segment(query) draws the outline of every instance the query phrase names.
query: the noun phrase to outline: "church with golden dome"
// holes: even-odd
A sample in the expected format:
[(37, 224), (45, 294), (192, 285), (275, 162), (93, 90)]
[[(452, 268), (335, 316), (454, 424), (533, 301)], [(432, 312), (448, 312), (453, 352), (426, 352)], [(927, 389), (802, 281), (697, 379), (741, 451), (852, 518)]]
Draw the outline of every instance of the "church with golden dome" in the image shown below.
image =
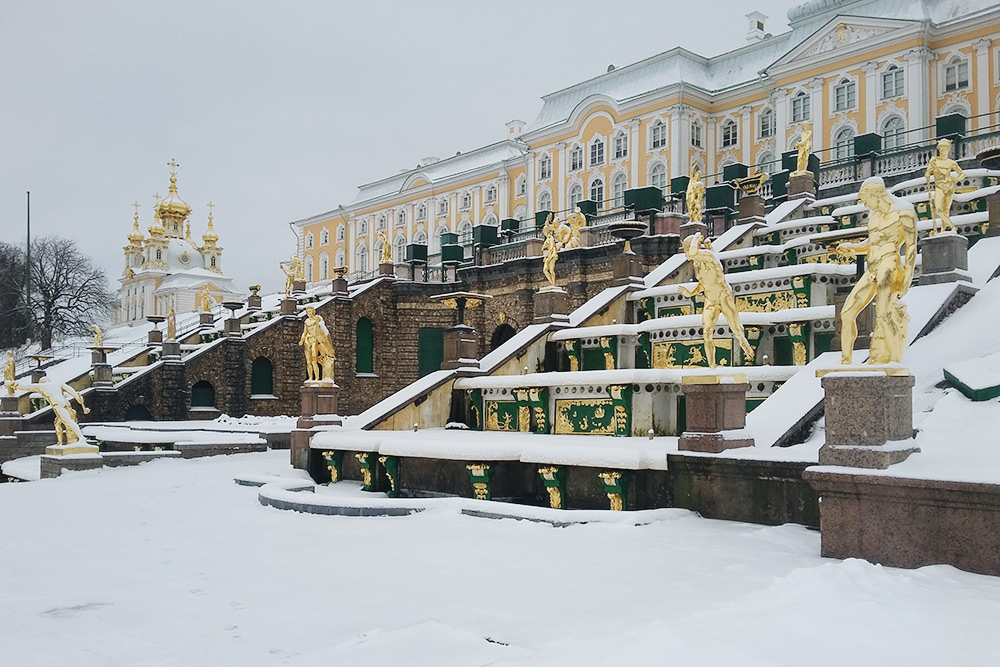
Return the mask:
[(218, 245), (219, 237), (214, 230), (212, 208), (210, 201), (207, 227), (200, 246), (193, 240), (190, 217), (192, 209), (178, 194), (176, 164), (172, 159), (168, 196), (162, 200), (157, 197), (152, 224), (148, 228), (148, 236), (144, 236), (139, 227), (138, 202), (135, 206), (133, 227), (124, 250), (125, 267), (120, 278), (120, 300), (115, 304), (113, 316), (115, 324), (130, 324), (144, 321), (151, 316), (165, 317), (172, 307), (176, 314), (199, 310), (200, 296), (206, 286), (215, 304), (242, 299), (242, 295), (236, 290), (231, 278), (224, 275), (221, 267), (222, 247)]

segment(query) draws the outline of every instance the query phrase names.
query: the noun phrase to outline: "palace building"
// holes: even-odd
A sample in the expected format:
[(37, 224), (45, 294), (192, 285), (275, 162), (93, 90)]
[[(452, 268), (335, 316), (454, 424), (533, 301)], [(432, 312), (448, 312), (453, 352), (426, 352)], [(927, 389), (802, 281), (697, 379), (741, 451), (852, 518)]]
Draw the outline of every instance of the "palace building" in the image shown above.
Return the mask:
[[(726, 168), (744, 164), (750, 171), (779, 172), (781, 154), (792, 149), (806, 124), (812, 128), (814, 152), (825, 165), (851, 162), (858, 152), (895, 149), (928, 141), (936, 117), (960, 114), (972, 131), (994, 124), (1000, 105), (1000, 7), (988, 0), (909, 2), (897, 0), (814, 0), (788, 11), (788, 30), (772, 35), (761, 12), (750, 12), (745, 45), (709, 58), (678, 47), (544, 96), (541, 111), (530, 125), (512, 120), (503, 141), (444, 159), (425, 158), (413, 169), (361, 186), (354, 203), (292, 223), (299, 235), (298, 249), (308, 282), (324, 281), (342, 266), (353, 280), (374, 275), (382, 244), (380, 232), (391, 242), (394, 262), (404, 262), (408, 245), (425, 246), (430, 270), (441, 264), (441, 234), (457, 233), (465, 261), (472, 259), (473, 227), (487, 224), (512, 233), (533, 231), (538, 211), (572, 212), (582, 201), (588, 214), (621, 209), (626, 191), (654, 185), (667, 196), (684, 188), (674, 180), (697, 165), (709, 185), (723, 181)], [(838, 177), (832, 168), (821, 177), (821, 187)]]
[(157, 201), (152, 225), (148, 229), (148, 237), (143, 235), (139, 227), (138, 203), (133, 221), (133, 228), (124, 247), (125, 267), (121, 276), (120, 301), (114, 305), (113, 320), (115, 324), (144, 323), (149, 316), (166, 316), (172, 306), (177, 314), (197, 310), (198, 296), (206, 285), (215, 304), (242, 299), (231, 279), (222, 273), (221, 259), (223, 248), (218, 245), (219, 238), (214, 229), (211, 203), (206, 232), (202, 236), (202, 246), (192, 240), (190, 215), (192, 209), (178, 194), (175, 164), (171, 163), (170, 185), (167, 197)]

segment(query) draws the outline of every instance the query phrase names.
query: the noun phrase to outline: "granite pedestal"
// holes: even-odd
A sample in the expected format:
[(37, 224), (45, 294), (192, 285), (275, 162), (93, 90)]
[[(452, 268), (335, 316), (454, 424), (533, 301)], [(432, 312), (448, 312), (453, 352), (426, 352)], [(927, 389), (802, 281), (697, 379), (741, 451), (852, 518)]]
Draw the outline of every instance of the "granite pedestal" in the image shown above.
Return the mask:
[(727, 449), (752, 446), (755, 441), (744, 431), (746, 415), (745, 397), (749, 386), (745, 375), (711, 375), (707, 376), (687, 376), (682, 378), (682, 387), (686, 400), (686, 429), (679, 438), (678, 450), (718, 453)]
[(171, 339), (163, 342), (162, 351), (163, 357), (170, 357), (179, 359), (181, 355), (180, 344), (177, 340)]
[(296, 315), (297, 309), (297, 302), (295, 299), (286, 297), (281, 300), (280, 305), (280, 314), (283, 316), (292, 316)]
[(160, 345), (163, 341), (163, 332), (157, 329), (153, 329), (148, 332), (147, 337), (147, 343), (151, 345)]
[(672, 212), (663, 212), (655, 215), (653, 221), (653, 231), (655, 235), (674, 234), (680, 234), (680, 227), (684, 224), (685, 220), (684, 216), (678, 213)]
[(242, 323), (240, 318), (226, 318), (224, 329), (226, 335), (232, 337), (242, 337)]
[(739, 202), (739, 223), (758, 222), (765, 223), (765, 207), (763, 198), (759, 195), (744, 195)]
[(702, 222), (688, 222), (679, 226), (680, 237), (682, 241), (689, 236), (700, 233), (703, 238), (708, 237), (708, 225)]
[(971, 280), (968, 271), (968, 241), (966, 237), (954, 232), (946, 232), (924, 238), (920, 245), (921, 255), (921, 274), (918, 285), (934, 284), (964, 280)]
[(214, 325), (214, 315), (210, 312), (203, 312), (199, 312), (199, 325), (202, 327), (210, 326)]
[(306, 280), (294, 280), (292, 289), (293, 293), (304, 293), (306, 290)]
[(443, 360), (440, 369), (451, 369), (469, 366), (478, 366), (476, 331), (471, 327), (461, 324), (444, 331), (443, 339)]
[(395, 265), (391, 262), (386, 263), (380, 263), (378, 266), (378, 276), (384, 277), (395, 278)]
[(789, 176), (788, 187), (788, 199), (799, 199), (804, 198), (811, 199), (815, 199), (816, 195), (816, 188), (815, 177), (813, 172), (794, 172)]
[(247, 302), (247, 306), (248, 310), (260, 310), (262, 307), (262, 297), (258, 294), (253, 294), (248, 297)]
[(567, 294), (561, 287), (544, 287), (534, 295), (534, 319), (535, 323), (566, 320), (569, 312), (569, 304)]
[(985, 236), (990, 237), (1000, 236), (1000, 193), (995, 193), (987, 196), (988, 222), (988, 227)]
[(312, 435), (311, 429), (315, 426), (339, 425), (343, 422), (337, 415), (339, 399), (339, 387), (332, 382), (322, 382), (308, 381), (300, 388), (301, 412), (296, 424), (296, 428), (292, 430), (290, 440), (290, 457), (292, 467), (306, 469), (308, 462), (309, 441)]
[(642, 264), (637, 255), (633, 251), (628, 251), (615, 256), (612, 261), (614, 285), (618, 285), (642, 282), (643, 270)]

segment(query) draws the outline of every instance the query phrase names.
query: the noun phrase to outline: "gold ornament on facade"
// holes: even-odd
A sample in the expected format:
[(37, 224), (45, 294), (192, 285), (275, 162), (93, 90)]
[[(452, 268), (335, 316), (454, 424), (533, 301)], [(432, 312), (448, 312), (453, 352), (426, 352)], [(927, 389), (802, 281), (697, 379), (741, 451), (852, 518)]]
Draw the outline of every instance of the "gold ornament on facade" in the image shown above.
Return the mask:
[(363, 486), (369, 489), (372, 485), (372, 476), (370, 468), (368, 464), (369, 453), (356, 453), (355, 458), (359, 461), (362, 478)]
[(689, 298), (699, 293), (704, 294), (703, 322), (705, 352), (710, 367), (716, 367), (714, 332), (720, 313), (725, 315), (731, 331), (745, 353), (750, 354), (752, 349), (746, 340), (732, 290), (725, 278), (725, 274), (721, 263), (715, 255), (710, 242), (702, 237), (699, 232), (685, 238), (682, 245), (685, 255), (692, 264), (698, 282), (692, 290), (679, 285), (679, 292)]
[(307, 381), (330, 383), (334, 383), (334, 369), (335, 353), (328, 329), (322, 316), (316, 313), (315, 307), (309, 306), (306, 310), (307, 317), (304, 323), (303, 331), (299, 343), (304, 349), (307, 371)]
[(13, 389), (17, 391), (24, 391), (39, 395), (48, 403), (52, 410), (55, 431), (58, 445), (71, 444), (86, 440), (79, 426), (77, 412), (72, 406), (71, 400), (77, 400), (85, 415), (91, 411), (85, 406), (83, 398), (74, 388), (67, 384), (49, 380), (43, 374), (37, 383), (20, 385), (14, 382)]
[[(557, 484), (546, 484), (546, 490), (549, 496), (551, 509), (563, 509), (563, 500), (561, 491)], [(556, 482), (556, 476), (560, 468), (553, 466), (538, 468), (538, 474), (547, 482)]]
[(905, 347), (909, 316), (901, 299), (910, 288), (917, 252), (917, 218), (912, 204), (888, 193), (881, 177), (872, 177), (865, 181), (859, 191), (859, 201), (869, 208), (867, 231), (868, 239), (859, 243), (842, 243), (836, 246), (837, 253), (844, 257), (866, 254), (868, 259), (865, 273), (857, 282), (845, 301), (841, 316), (842, 364), (852, 364), (852, 353), (857, 334), (856, 319), (868, 304), (875, 300), (875, 324), (870, 350), (869, 364), (882, 364), (901, 361)]
[[(616, 471), (599, 473), (599, 477), (607, 487), (618, 487), (621, 473)], [(615, 511), (623, 511), (623, 499), (621, 494), (616, 492), (608, 492), (607, 495), (610, 505), (610, 510)]]
[(692, 164), (689, 182), (685, 193), (685, 197), (689, 219), (690, 223), (702, 222), (703, 218), (703, 199), (706, 189), (704, 183), (701, 179), (701, 173), (697, 164)]
[[(330, 473), (331, 483), (335, 483), (339, 481), (339, 473), (336, 465), (331, 464), (327, 466)], [(329, 461), (334, 454), (333, 451), (322, 452), (322, 456)]]
[(385, 465), (388, 459), (388, 456), (381, 456), (377, 459), (383, 466), (385, 473), (390, 485), (390, 490), (395, 491), (396, 483), (395, 477), (389, 472)]
[(812, 150), (812, 127), (804, 124), (802, 126), (802, 132), (799, 139), (794, 145), (797, 150), (797, 155), (796, 170), (789, 175), (791, 176), (800, 176), (809, 173), (808, 168), (808, 160)]
[[(929, 235), (935, 235), (940, 232), (957, 231), (950, 217), (950, 209), (954, 196), (957, 183), (964, 178), (965, 174), (957, 162), (949, 157), (952, 143), (949, 139), (943, 138), (937, 143), (937, 155), (931, 157), (925, 173), (929, 201), (931, 205), (932, 217), (932, 230)], [(939, 230), (938, 222), (939, 218), (941, 223)], [(933, 177), (933, 192), (932, 189), (932, 175)]]

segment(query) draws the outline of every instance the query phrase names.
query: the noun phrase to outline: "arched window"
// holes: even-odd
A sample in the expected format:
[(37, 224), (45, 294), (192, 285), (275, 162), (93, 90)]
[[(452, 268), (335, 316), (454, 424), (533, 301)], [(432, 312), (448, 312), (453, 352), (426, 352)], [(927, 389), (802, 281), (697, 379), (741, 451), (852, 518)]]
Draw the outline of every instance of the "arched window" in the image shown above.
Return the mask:
[(203, 380), (194, 384), (191, 389), (191, 408), (215, 408), (215, 393), (214, 386), (208, 380)]
[(590, 166), (599, 166), (604, 164), (605, 158), (605, 144), (602, 138), (598, 137), (590, 144), (590, 158), (589, 162)]
[(373, 244), (372, 257), (373, 255), (373, 261), (381, 262), (382, 250), (384, 246), (381, 240), (376, 240)]
[(314, 265), (312, 256), (306, 256), (304, 262), (304, 270), (303, 272), (307, 281), (312, 283), (315, 279), (314, 272)]
[(768, 174), (773, 173), (777, 167), (775, 163), (773, 154), (769, 152), (763, 152), (759, 158), (759, 164), (757, 165), (758, 171)]
[(378, 229), (381, 230), (385, 229), (386, 223), (386, 216), (384, 215), (380, 215), (378, 219)]
[(620, 132), (614, 136), (614, 158), (619, 159), (627, 157), (628, 153), (628, 136), (624, 132)]
[(549, 179), (552, 175), (552, 160), (550, 155), (546, 154), (541, 157), (539, 164), (539, 179)]
[(627, 188), (627, 176), (623, 173), (619, 173), (614, 178), (612, 184), (612, 192), (613, 202), (612, 206), (617, 208), (624, 206), (624, 193)]
[(579, 203), (583, 198), (583, 190), (581, 184), (574, 184), (570, 189), (568, 195), (569, 207), (571, 210), (575, 210)]
[(336, 268), (344, 267), (346, 262), (345, 261), (345, 252), (342, 248), (337, 250), (336, 254), (335, 265)]
[(426, 220), (426, 207), (422, 202), (417, 208), (417, 220)]
[(406, 213), (404, 209), (400, 209), (397, 214), (397, 226), (401, 226), (406, 224)]
[(251, 396), (269, 396), (273, 395), (273, 366), (268, 358), (262, 356), (254, 359), (251, 365)]
[(604, 194), (604, 184), (602, 179), (598, 178), (591, 182), (590, 191), (590, 199), (596, 202), (599, 210), (603, 208)]
[(775, 132), (775, 124), (774, 111), (770, 108), (765, 108), (759, 115), (759, 138), (768, 138), (773, 136)]
[(896, 65), (891, 65), (882, 73), (882, 95), (883, 99), (887, 99), (904, 95), (905, 87), (904, 73), (902, 69)]
[(405, 259), (405, 250), (406, 242), (405, 238), (399, 238), (396, 242), (396, 262), (403, 262)]
[(321, 231), (320, 240), (320, 245), (324, 246), (329, 244), (329, 231), (325, 228)]
[(791, 98), (791, 119), (793, 123), (802, 121), (809, 120), (810, 116), (810, 97), (803, 91), (801, 91)]
[(336, 236), (337, 241), (345, 241), (345, 226), (342, 224), (337, 227)]
[(374, 372), (373, 367), (373, 326), (371, 321), (367, 318), (360, 318), (357, 322), (356, 327), (355, 354), (355, 372), (358, 374), (371, 374)]
[(539, 196), (537, 210), (542, 211), (548, 211), (552, 210), (552, 198), (550, 193), (544, 190)]
[(852, 109), (856, 106), (856, 85), (854, 81), (844, 77), (834, 88), (834, 101), (835, 111), (842, 111)]
[(854, 131), (850, 128), (845, 128), (837, 132), (834, 139), (835, 149), (835, 159), (846, 159), (854, 156)]
[(447, 198), (443, 198), (438, 201), (438, 215), (442, 216), (447, 214), (449, 209), (449, 203)]
[(368, 232), (368, 224), (367, 219), (362, 219), (358, 224), (358, 234), (362, 236), (366, 236)]
[(945, 68), (945, 90), (946, 92), (965, 88), (969, 86), (969, 61), (959, 56), (954, 56)]
[(306, 234), (305, 245), (307, 249), (312, 249), (314, 246), (314, 235), (310, 232)]
[(649, 183), (650, 186), (659, 188), (664, 195), (667, 193), (667, 174), (665, 165), (660, 163), (653, 166), (650, 172)]
[(357, 255), (356, 271), (360, 273), (368, 272), (368, 252), (366, 247), (363, 246), (358, 248)]
[(661, 120), (656, 120), (650, 129), (650, 143), (651, 149), (655, 149), (664, 148), (667, 144), (667, 125)]
[(576, 171), (583, 168), (583, 147), (577, 145), (572, 148), (570, 156), (570, 171)]
[(728, 147), (735, 146), (738, 142), (738, 130), (735, 121), (730, 119), (723, 124), (722, 129), (722, 147)]
[(691, 124), (691, 137), (690, 142), (693, 147), (701, 148), (703, 146), (702, 129), (702, 124), (698, 121), (693, 121)]
[(882, 131), (884, 148), (888, 149), (902, 146), (905, 142), (904, 136), (905, 128), (905, 121), (899, 116), (890, 116), (885, 122)]
[(464, 210), (470, 209), (472, 205), (472, 196), (469, 192), (462, 194), (461, 207)]
[(327, 253), (323, 252), (320, 256), (320, 271), (319, 280), (326, 280), (329, 276), (329, 261)]
[(495, 203), (497, 199), (497, 189), (495, 185), (491, 185), (486, 188), (485, 195), (485, 203)]
[(519, 197), (523, 197), (526, 193), (526, 177), (522, 174), (516, 179), (515, 186), (515, 196)]

